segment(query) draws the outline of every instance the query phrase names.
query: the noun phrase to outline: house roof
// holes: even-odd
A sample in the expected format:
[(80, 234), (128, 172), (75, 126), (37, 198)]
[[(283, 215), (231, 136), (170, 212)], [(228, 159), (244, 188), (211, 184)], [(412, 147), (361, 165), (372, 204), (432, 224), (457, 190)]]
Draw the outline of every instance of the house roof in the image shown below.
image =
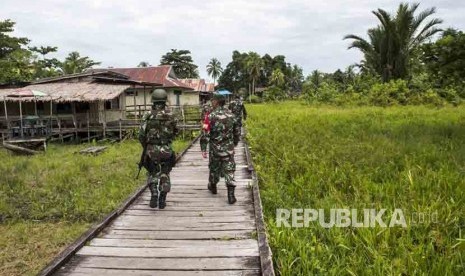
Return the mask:
[(204, 80), (206, 79), (180, 79), (178, 80), (190, 87), (195, 91), (202, 92), (206, 92), (213, 93), (214, 91), (214, 84), (212, 83), (208, 83)]
[(121, 74), (128, 76), (131, 80), (152, 83), (158, 83), (167, 88), (178, 88), (192, 90), (191, 87), (178, 80), (173, 70), (171, 65), (162, 65), (160, 66), (147, 67), (127, 68), (120, 68), (98, 69), (92, 69), (89, 71), (94, 72), (109, 71)]
[(125, 83), (129, 84), (140, 85), (161, 86), (161, 83), (136, 80), (132, 79), (128, 76), (123, 74), (105, 69), (101, 70), (100, 69), (93, 71), (87, 71), (82, 73), (72, 74), (54, 77), (41, 79), (33, 82), (32, 84), (39, 84), (59, 82), (74, 82), (94, 80), (109, 82)]
[[(67, 82), (56, 82), (30, 85), (22, 88), (8, 89), (0, 89), (0, 99), (10, 101), (33, 101), (34, 99), (47, 101), (51, 99), (55, 102), (69, 102), (74, 101), (81, 102), (85, 102), (101, 100), (110, 100), (116, 98), (128, 88), (132, 87), (132, 85), (128, 84), (104, 83), (92, 81), (86, 82), (75, 82), (71, 83)], [(44, 97), (25, 97), (21, 98), (15, 97), (8, 97), (8, 95), (17, 91), (21, 91), (23, 90), (34, 90), (42, 92), (48, 95)]]

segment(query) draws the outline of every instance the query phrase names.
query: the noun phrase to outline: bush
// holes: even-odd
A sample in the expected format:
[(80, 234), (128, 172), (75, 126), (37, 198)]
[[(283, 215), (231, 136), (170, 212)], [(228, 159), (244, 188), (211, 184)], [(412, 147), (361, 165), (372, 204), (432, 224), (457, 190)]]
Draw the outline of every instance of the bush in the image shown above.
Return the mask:
[(252, 95), (250, 98), (251, 103), (262, 103), (263, 101), (263, 99), (255, 95)]
[(370, 101), (373, 105), (382, 106), (389, 106), (399, 104), (405, 105), (408, 104), (408, 101), (411, 94), (406, 82), (407, 81), (401, 80), (393, 80), (387, 83), (378, 83), (372, 86), (369, 95)]
[(284, 90), (276, 86), (273, 86), (269, 88), (264, 92), (263, 100), (268, 101), (280, 101), (286, 99), (286, 94)]

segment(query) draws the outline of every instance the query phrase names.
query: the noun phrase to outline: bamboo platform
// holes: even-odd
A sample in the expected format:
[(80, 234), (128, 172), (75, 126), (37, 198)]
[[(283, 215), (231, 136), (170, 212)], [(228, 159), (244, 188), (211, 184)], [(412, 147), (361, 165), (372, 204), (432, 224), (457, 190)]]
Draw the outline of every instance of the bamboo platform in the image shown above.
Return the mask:
[(242, 141), (236, 148), (236, 196), (238, 201), (233, 205), (228, 204), (225, 184), (223, 178), (218, 185), (218, 195), (213, 195), (207, 190), (208, 172), (208, 160), (201, 157), (199, 141), (195, 141), (178, 160), (171, 173), (172, 190), (168, 195), (166, 208), (162, 210), (149, 208), (150, 193), (147, 188), (142, 188), (106, 221), (101, 223), (62, 253), (58, 258), (42, 271), (41, 275), (177, 275), (274, 275), (270, 252), (265, 233), (258, 187), (246, 143)]

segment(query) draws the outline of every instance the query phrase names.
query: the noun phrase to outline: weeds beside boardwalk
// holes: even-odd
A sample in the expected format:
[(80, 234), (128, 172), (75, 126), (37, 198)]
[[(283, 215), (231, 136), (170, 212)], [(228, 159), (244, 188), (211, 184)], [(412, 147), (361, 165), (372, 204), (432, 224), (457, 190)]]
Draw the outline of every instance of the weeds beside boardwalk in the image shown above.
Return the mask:
[[(0, 271), (0, 275), (34, 275), (61, 250), (87, 230), (91, 224), (99, 220), (116, 208), (141, 185), (145, 178), (145, 173), (141, 172), (139, 180), (135, 180), (141, 148), (137, 141), (127, 141), (122, 143), (110, 145), (106, 151), (98, 156), (82, 155), (75, 152), (89, 146), (88, 144), (76, 145), (51, 145), (46, 153), (29, 157), (10, 155), (5, 149), (0, 149)], [(187, 146), (188, 141), (175, 141), (175, 151), (179, 152)]]
[[(346, 108), (328, 107), (311, 107), (295, 101), (280, 104), (248, 105), (249, 118), (247, 124), (254, 160), (259, 177), (266, 222), (276, 268), (280, 275), (459, 275), (464, 272), (465, 262), (465, 151), (465, 108), (395, 107), (385, 108), (363, 107)], [(381, 228), (323, 228), (316, 222), (311, 222), (309, 227), (299, 228), (277, 227), (275, 219), (277, 208), (307, 208), (320, 209), (342, 208), (362, 210), (366, 208), (387, 209), (388, 219), (395, 208), (403, 209), (409, 227)], [(421, 213), (429, 214), (437, 213), (437, 224), (428, 219), (423, 223), (413, 225), (412, 214)], [(327, 214), (325, 221), (330, 221)]]

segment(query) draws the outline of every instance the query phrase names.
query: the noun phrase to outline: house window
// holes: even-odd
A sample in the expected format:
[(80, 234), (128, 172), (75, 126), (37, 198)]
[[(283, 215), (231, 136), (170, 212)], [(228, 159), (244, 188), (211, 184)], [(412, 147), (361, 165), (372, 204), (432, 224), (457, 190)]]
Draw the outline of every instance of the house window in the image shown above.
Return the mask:
[(44, 102), (38, 102), (36, 103), (37, 109), (37, 111), (44, 111)]
[(105, 101), (105, 110), (112, 110), (119, 109), (119, 98), (116, 98), (111, 100)]
[(138, 92), (134, 90), (127, 90), (126, 93), (127, 96), (136, 96), (136, 97), (138, 96)]
[(85, 113), (90, 110), (90, 104), (87, 102), (79, 102), (75, 104), (76, 112), (77, 113)]
[(180, 104), (180, 97), (182, 93), (182, 91), (180, 90), (176, 90), (175, 89), (174, 94), (176, 97), (176, 106), (179, 106)]
[(71, 103), (58, 103), (56, 106), (56, 110), (58, 114), (71, 114), (72, 112)]

